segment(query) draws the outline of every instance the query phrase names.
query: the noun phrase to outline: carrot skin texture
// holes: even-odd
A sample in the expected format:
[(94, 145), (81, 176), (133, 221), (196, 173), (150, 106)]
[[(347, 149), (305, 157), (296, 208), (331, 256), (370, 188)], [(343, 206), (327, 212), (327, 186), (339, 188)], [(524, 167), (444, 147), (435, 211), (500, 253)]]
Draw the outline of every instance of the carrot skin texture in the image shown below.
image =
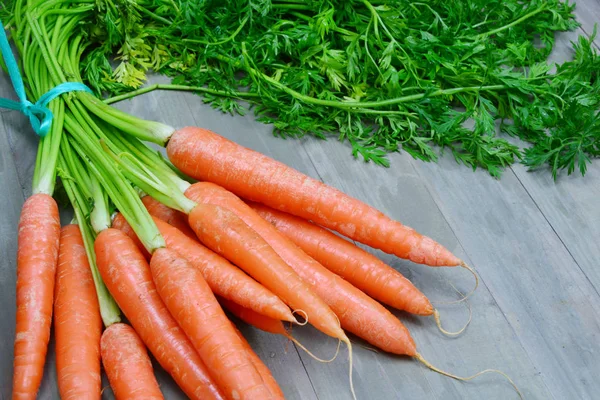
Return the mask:
[(35, 399), (42, 379), (52, 320), (55, 275), (58, 259), (60, 232), (60, 222), (57, 204), (51, 196), (39, 193), (33, 195), (26, 200), (21, 211), (18, 232), (16, 301), (16, 327), (14, 347), (12, 399)]
[(279, 233), (274, 226), (262, 218), (238, 197), (219, 186), (209, 182), (200, 182), (192, 185), (186, 192), (186, 196), (199, 203), (216, 204), (231, 211), (257, 232), (294, 271), (325, 301), (338, 317), (342, 327), (381, 349), (392, 353), (412, 356), (416, 355), (416, 346), (406, 327), (386, 309), (374, 300), (349, 283), (325, 268), (305, 253), (297, 246)]
[(110, 228), (100, 233), (96, 239), (94, 247), (101, 276), (113, 297), (142, 340), (161, 365), (174, 379), (187, 396), (194, 399), (224, 399), (223, 395), (210, 376), (206, 367), (181, 329), (171, 315), (157, 293), (148, 264), (134, 242), (124, 233), (116, 229)]
[(59, 257), (56, 276), (54, 315), (57, 378), (60, 396), (62, 400), (101, 399), (100, 340), (102, 333), (102, 321), (95, 287), (81, 233), (77, 225), (67, 225), (61, 229)]
[(252, 363), (262, 377), (263, 381), (269, 390), (274, 399), (284, 399), (284, 395), (280, 387), (273, 376), (268, 368), (264, 363), (253, 350), (250, 345), (247, 341), (242, 334), (232, 322), (232, 327), (238, 335), (241, 341), (243, 346), (246, 350), (249, 358)]
[(399, 272), (384, 263), (373, 255), (350, 242), (319, 226), (295, 216), (276, 210), (255, 202), (248, 202), (249, 206), (253, 208), (261, 217), (275, 226), (279, 232), (292, 241), (311, 257), (331, 271), (340, 276), (373, 298), (395, 308), (415, 314), (427, 316), (433, 314), (433, 306), (424, 294)]
[(194, 178), (215, 183), (231, 191), (239, 196), (303, 218), (339, 232), (352, 239), (411, 261), (432, 266), (456, 266), (462, 264), (460, 260), (440, 244), (408, 227), (388, 217), (378, 210), (327, 185), (262, 154), (241, 146), (208, 130), (195, 127), (187, 127), (174, 132), (167, 146), (167, 153), (171, 162), (183, 172)]
[(307, 284), (285, 263), (260, 235), (252, 229), (234, 213), (225, 208), (209, 204), (198, 204), (189, 215), (190, 225), (202, 243), (240, 267), (274, 293), (288, 305), (294, 308), (303, 310), (309, 317), (309, 323), (327, 335), (344, 340), (348, 339), (341, 328), (335, 315), (323, 300), (311, 290)]
[(153, 254), (150, 266), (157, 291), (171, 313), (187, 335), (213, 377), (225, 395), (232, 400), (272, 399), (273, 398), (258, 372), (250, 360), (243, 345), (200, 272), (174, 251), (166, 248), (156, 249)]
[[(276, 296), (263, 286), (234, 266), (225, 259), (199, 243), (197, 239), (193, 240), (174, 227), (153, 215), (154, 220), (165, 241), (168, 248), (174, 250), (200, 271), (214, 293), (224, 297), (264, 315), (287, 321), (295, 321), (290, 309)], [(121, 230), (132, 238), (137, 236), (121, 214), (117, 214), (112, 226)], [(138, 246), (143, 247), (138, 239)]]
[(130, 326), (123, 323), (116, 323), (107, 328), (101, 337), (101, 349), (104, 368), (114, 394), (117, 400), (159, 400), (164, 399), (154, 375), (154, 370), (145, 346), (135, 331)]
[(147, 195), (141, 198), (141, 200), (148, 211), (151, 215), (164, 221), (176, 228), (191, 239), (196, 240), (196, 236), (192, 229), (189, 226), (187, 220), (187, 215), (177, 210), (171, 208), (161, 203), (150, 196)]
[(257, 313), (250, 309), (241, 306), (233, 302), (223, 298), (218, 298), (219, 302), (223, 307), (229, 311), (235, 316), (246, 323), (264, 331), (275, 334), (279, 334), (287, 337), (288, 333), (280, 320), (270, 318)]

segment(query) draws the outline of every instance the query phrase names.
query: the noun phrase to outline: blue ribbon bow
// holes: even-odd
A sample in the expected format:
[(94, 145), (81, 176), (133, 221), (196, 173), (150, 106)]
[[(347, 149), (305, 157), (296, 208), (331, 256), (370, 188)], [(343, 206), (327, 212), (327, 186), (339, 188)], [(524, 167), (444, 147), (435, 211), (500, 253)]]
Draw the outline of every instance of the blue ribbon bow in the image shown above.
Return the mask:
[(16, 61), (14, 57), (5, 32), (2, 22), (0, 20), (0, 50), (3, 57), (15, 91), (20, 101), (15, 101), (4, 98), (0, 98), (0, 107), (19, 111), (28, 117), (33, 128), (37, 135), (41, 137), (46, 136), (50, 129), (53, 118), (51, 110), (46, 107), (50, 101), (65, 93), (75, 91), (82, 91), (93, 93), (91, 89), (82, 83), (78, 82), (66, 82), (59, 85), (50, 90), (40, 97), (35, 104), (27, 100), (23, 81)]

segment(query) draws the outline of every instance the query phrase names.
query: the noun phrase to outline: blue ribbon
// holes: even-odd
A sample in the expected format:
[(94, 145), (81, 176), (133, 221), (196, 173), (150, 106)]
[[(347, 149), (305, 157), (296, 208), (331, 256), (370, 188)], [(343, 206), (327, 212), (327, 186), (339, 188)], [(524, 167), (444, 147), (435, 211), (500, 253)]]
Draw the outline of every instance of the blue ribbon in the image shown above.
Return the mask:
[(82, 91), (93, 93), (91, 89), (82, 83), (78, 82), (66, 82), (59, 85), (50, 90), (40, 97), (38, 101), (34, 104), (27, 99), (23, 82), (17, 63), (14, 57), (5, 32), (2, 22), (0, 20), (0, 50), (3, 57), (12, 82), (13, 87), (20, 101), (15, 101), (4, 98), (0, 98), (0, 107), (19, 111), (28, 117), (33, 128), (37, 135), (41, 137), (46, 136), (50, 129), (53, 118), (51, 110), (46, 107), (50, 101), (65, 93), (75, 91)]

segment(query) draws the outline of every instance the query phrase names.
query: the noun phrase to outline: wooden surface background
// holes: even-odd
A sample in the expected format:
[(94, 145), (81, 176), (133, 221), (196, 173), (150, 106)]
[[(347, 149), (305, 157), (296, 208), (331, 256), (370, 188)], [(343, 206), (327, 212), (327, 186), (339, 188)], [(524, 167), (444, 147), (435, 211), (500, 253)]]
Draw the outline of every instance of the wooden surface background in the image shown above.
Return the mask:
[[(495, 180), (483, 171), (472, 171), (443, 156), (438, 164), (418, 162), (405, 153), (391, 155), (391, 168), (386, 169), (352, 159), (349, 147), (334, 140), (284, 140), (273, 137), (269, 126), (255, 122), (251, 116), (234, 117), (216, 112), (191, 93), (154, 92), (120, 104), (120, 108), (149, 119), (156, 119), (177, 127), (196, 125), (211, 129), (241, 144), (264, 153), (376, 207), (438, 241), (476, 268), (482, 283), (472, 299), (473, 322), (459, 338), (449, 338), (439, 333), (432, 319), (394, 312), (409, 328), (423, 356), (438, 367), (465, 376), (486, 368), (498, 368), (512, 377), (527, 399), (598, 399), (600, 391), (600, 184), (600, 162), (595, 161), (585, 177), (562, 175), (555, 184), (547, 170), (529, 172), (518, 163), (506, 171), (501, 180)], [(0, 110), (0, 302), (0, 399), (10, 399), (15, 308), (16, 236), (21, 205), (30, 192), (37, 140), (26, 119), (15, 111)], [(355, 345), (354, 385), (359, 399), (517, 399), (514, 390), (500, 376), (488, 375), (464, 384), (429, 371), (415, 360), (380, 353)], [(316, 362), (282, 338), (239, 324), (244, 334), (273, 373), (288, 399), (314, 399), (329, 400), (349, 398), (346, 355), (327, 365)], [(457, 299), (449, 281), (462, 291), (470, 290), (474, 280), (462, 269), (423, 267), (376, 251), (381, 258), (407, 276), (434, 302)], [(577, 14), (583, 25), (578, 31), (559, 35), (553, 60), (569, 59), (569, 41), (592, 32), (594, 22), (600, 21), (600, 0), (577, 1)], [(317, 354), (326, 357), (334, 353), (336, 342), (308, 327), (294, 329), (294, 335)], [(54, 366), (54, 350), (51, 342), (40, 399), (58, 399)], [(458, 329), (469, 317), (463, 305), (438, 306), (447, 329)], [(169, 376), (156, 368), (166, 399), (184, 398)], [(9, 80), (4, 74), (0, 75), (0, 97), (14, 97)], [(108, 386), (102, 398), (114, 398)], [(162, 76), (153, 81), (167, 81)]]

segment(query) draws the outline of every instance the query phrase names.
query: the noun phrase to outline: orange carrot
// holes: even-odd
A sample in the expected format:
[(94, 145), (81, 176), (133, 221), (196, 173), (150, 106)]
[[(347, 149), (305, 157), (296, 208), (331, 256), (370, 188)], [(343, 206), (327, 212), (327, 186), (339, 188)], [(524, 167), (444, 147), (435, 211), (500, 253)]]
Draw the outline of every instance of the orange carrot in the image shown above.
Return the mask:
[[(296, 322), (288, 307), (276, 296), (222, 257), (202, 245), (197, 240), (192, 240), (176, 228), (155, 217), (154, 221), (169, 248), (177, 252), (201, 272), (214, 293), (231, 300), (245, 307), (250, 308), (259, 313), (277, 319)], [(134, 231), (121, 214), (117, 214), (113, 222), (113, 227), (121, 230), (141, 245)]]
[(96, 239), (94, 246), (99, 270), (107, 287), (119, 306), (143, 341), (161, 365), (174, 379), (188, 397), (195, 399), (223, 399), (221, 392), (210, 376), (206, 367), (181, 329), (171, 315), (157, 293), (148, 264), (134, 242), (124, 232), (110, 228), (101, 232)]
[(164, 398), (160, 390), (154, 374), (152, 364), (142, 341), (134, 330), (130, 326), (123, 323), (116, 323), (107, 328), (101, 337), (101, 348), (103, 365), (113, 392), (117, 400), (148, 400)]
[(333, 361), (337, 357), (339, 350), (339, 341), (338, 343), (338, 347), (334, 356), (328, 360), (324, 360), (316, 356), (286, 330), (283, 324), (280, 320), (276, 320), (257, 313), (250, 309), (245, 308), (239, 305), (225, 299), (219, 297), (219, 301), (224, 308), (244, 322), (257, 328), (270, 333), (282, 335), (295, 344), (313, 358), (318, 361), (327, 363)]
[(168, 157), (175, 166), (191, 177), (216, 183), (244, 198), (264, 204), (314, 222), (339, 232), (355, 240), (386, 252), (419, 263), (435, 266), (451, 266), (462, 265), (462, 261), (442, 246), (431, 239), (392, 219), (370, 206), (266, 156), (239, 145), (208, 130), (194, 127), (186, 127), (174, 133), (170, 139), (167, 148)]
[(158, 292), (169, 310), (187, 335), (213, 377), (226, 396), (233, 400), (273, 399), (274, 398), (248, 356), (243, 344), (234, 330), (203, 277), (200, 271), (193, 267), (175, 251), (165, 248), (154, 251), (150, 264), (151, 271)]
[(56, 365), (59, 391), (61, 399), (101, 399), (100, 342), (102, 331), (102, 321), (92, 274), (79, 227), (75, 225), (67, 225), (61, 229), (59, 256), (56, 277), (54, 312), (54, 322), (56, 349)]
[(189, 215), (189, 223), (202, 243), (240, 267), (273, 292), (287, 304), (297, 310), (301, 310), (308, 315), (310, 324), (328, 335), (344, 341), (348, 340), (342, 329), (335, 315), (323, 300), (312, 291), (309, 287), (277, 254), (266, 241), (234, 213), (225, 208), (209, 204), (198, 204)]
[(186, 196), (199, 203), (216, 204), (231, 211), (257, 232), (294, 271), (328, 304), (338, 317), (343, 328), (364, 339), (382, 350), (398, 354), (416, 355), (416, 346), (406, 327), (385, 308), (346, 281), (325, 268), (277, 231), (273, 225), (263, 219), (259, 215), (240, 199), (230, 192), (217, 185), (207, 182), (199, 182), (190, 186), (186, 192)]
[(47, 194), (37, 193), (28, 198), (23, 206), (19, 222), (18, 235), (16, 303), (16, 327), (14, 347), (13, 374), (13, 399), (35, 399), (42, 378), (49, 339), (52, 318), (55, 277), (59, 249), (60, 225), (58, 208), (54, 199)]
[(273, 376), (268, 368), (264, 363), (253, 350), (250, 345), (247, 341), (242, 334), (233, 323), (231, 323), (232, 327), (238, 335), (245, 349), (250, 360), (261, 376), (265, 385), (266, 385), (273, 397), (277, 398), (284, 399), (284, 395), (281, 389)]
[(187, 215), (177, 210), (172, 209), (156, 200), (150, 196), (146, 195), (141, 199), (146, 208), (151, 215), (164, 221), (173, 226), (190, 238), (196, 240), (196, 236), (189, 226), (187, 220)]
[(218, 298), (219, 303), (226, 309), (241, 320), (250, 325), (269, 333), (279, 334), (289, 338), (289, 335), (281, 321), (257, 313), (251, 310), (233, 302), (223, 298)]
[(434, 311), (433, 307), (425, 295), (400, 273), (365, 250), (321, 227), (303, 219), (268, 207), (258, 203), (248, 202), (249, 206), (253, 208), (260, 216), (272, 224), (285, 236), (292, 241), (311, 257), (336, 274), (340, 276), (375, 299), (398, 309), (420, 315), (432, 315)]

